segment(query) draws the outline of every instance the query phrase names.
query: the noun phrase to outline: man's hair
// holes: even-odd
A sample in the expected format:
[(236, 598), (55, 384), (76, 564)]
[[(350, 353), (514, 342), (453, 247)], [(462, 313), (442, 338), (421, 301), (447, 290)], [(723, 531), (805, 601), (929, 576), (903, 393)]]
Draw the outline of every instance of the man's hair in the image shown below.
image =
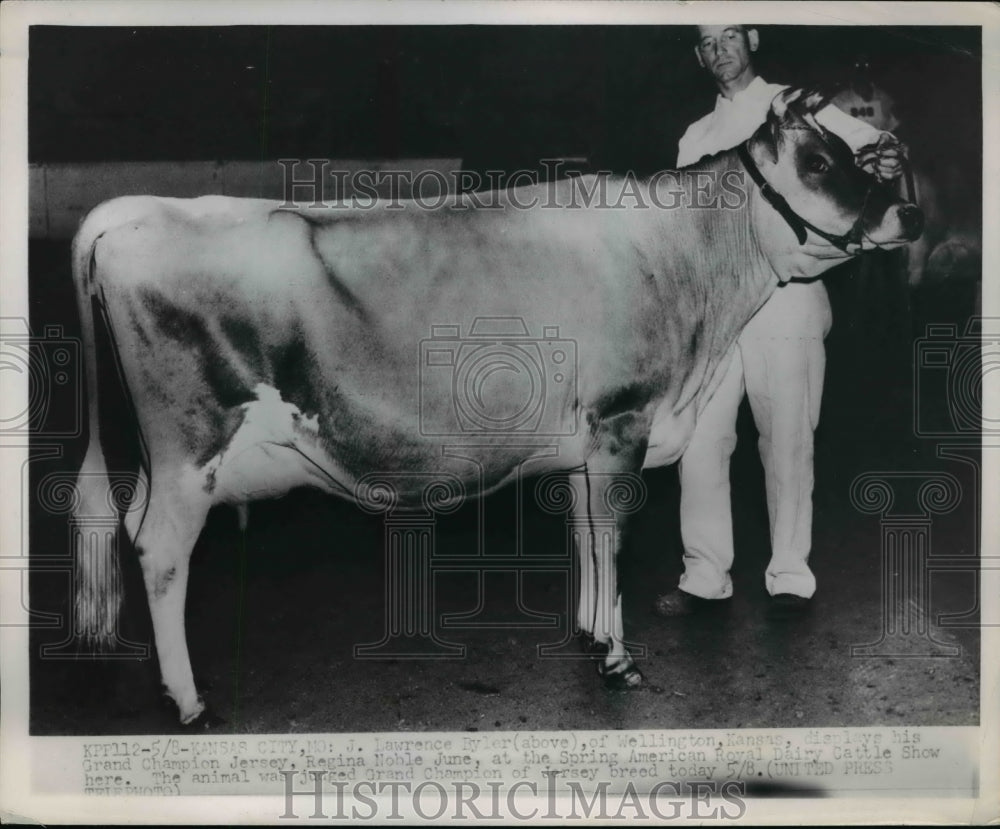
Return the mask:
[[(694, 41), (697, 46), (700, 42), (701, 38), (700, 27), (699, 25), (694, 25), (691, 29), (693, 33)], [(754, 24), (748, 23), (741, 24), (732, 24), (740, 26), (745, 34), (754, 28), (759, 31), (759, 27)]]

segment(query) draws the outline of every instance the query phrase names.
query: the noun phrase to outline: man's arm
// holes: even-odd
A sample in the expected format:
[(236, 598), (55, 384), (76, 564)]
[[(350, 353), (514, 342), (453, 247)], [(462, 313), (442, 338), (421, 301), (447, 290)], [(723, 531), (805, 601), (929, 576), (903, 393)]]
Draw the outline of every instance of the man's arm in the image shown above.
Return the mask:
[(702, 155), (696, 148), (698, 142), (694, 133), (699, 122), (696, 122), (689, 126), (681, 138), (678, 145), (678, 153), (676, 165), (677, 168), (683, 167), (698, 161)]

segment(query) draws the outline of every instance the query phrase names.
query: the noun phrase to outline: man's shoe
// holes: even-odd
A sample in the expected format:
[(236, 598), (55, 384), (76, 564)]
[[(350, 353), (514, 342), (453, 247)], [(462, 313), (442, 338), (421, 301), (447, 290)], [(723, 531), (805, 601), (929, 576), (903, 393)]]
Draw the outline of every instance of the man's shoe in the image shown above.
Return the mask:
[(728, 599), (707, 599), (688, 593), (679, 588), (677, 588), (671, 592), (658, 597), (655, 602), (653, 610), (657, 615), (670, 618), (688, 616), (698, 613), (709, 611), (718, 610), (728, 605)]
[(812, 607), (810, 599), (790, 593), (779, 593), (770, 597), (765, 617), (770, 620), (788, 620), (803, 617)]

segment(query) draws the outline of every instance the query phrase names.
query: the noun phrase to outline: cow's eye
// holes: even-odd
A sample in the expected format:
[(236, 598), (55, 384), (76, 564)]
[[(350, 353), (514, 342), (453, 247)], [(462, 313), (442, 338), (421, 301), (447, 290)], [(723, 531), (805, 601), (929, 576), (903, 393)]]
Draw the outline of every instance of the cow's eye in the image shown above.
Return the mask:
[(829, 164), (821, 155), (811, 155), (806, 158), (805, 163), (806, 168), (809, 172), (816, 173), (826, 173), (829, 169)]

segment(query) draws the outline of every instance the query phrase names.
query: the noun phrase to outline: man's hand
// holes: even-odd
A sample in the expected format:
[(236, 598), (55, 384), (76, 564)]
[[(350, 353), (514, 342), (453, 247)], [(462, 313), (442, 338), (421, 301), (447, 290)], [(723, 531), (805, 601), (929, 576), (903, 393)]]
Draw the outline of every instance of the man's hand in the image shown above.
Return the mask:
[(905, 155), (905, 146), (894, 136), (888, 133), (882, 133), (875, 144), (870, 144), (859, 149), (855, 156), (856, 164), (866, 172), (877, 177), (881, 181), (890, 181), (899, 178), (903, 171), (903, 159)]

